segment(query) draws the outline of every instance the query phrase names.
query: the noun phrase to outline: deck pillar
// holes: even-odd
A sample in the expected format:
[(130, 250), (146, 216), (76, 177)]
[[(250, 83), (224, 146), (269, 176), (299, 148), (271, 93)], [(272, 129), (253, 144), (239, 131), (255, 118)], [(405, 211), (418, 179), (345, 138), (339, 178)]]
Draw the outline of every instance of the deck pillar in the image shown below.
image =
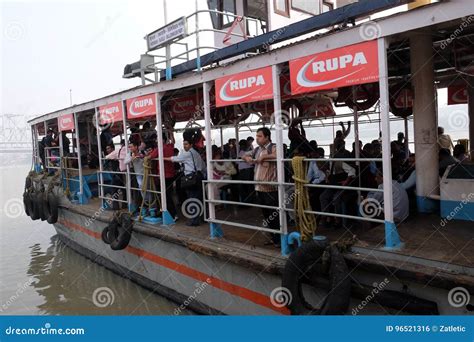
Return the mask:
[(418, 211), (422, 213), (430, 213), (439, 211), (439, 203), (430, 196), (439, 195), (439, 166), (437, 136), (437, 96), (434, 81), (434, 63), (432, 38), (431, 35), (417, 32), (412, 35), (410, 39), (410, 52), (412, 83), (414, 91), (414, 138), (416, 157), (416, 168), (423, 171), (416, 173), (416, 190)]
[(290, 252), (290, 248), (288, 242), (288, 237), (287, 218), (285, 208), (285, 186), (282, 184), (285, 182), (284, 175), (284, 171), (285, 167), (283, 159), (284, 159), (283, 150), (283, 125), (281, 104), (280, 81), (280, 75), (281, 69), (279, 65), (272, 65), (272, 72), (273, 93), (274, 111), (274, 119), (276, 135), (275, 139), (277, 156), (276, 158), (278, 189), (278, 199), (279, 215), (281, 234), (281, 253), (287, 256)]
[(389, 107), (388, 73), (387, 60), (387, 43), (386, 38), (378, 38), (378, 45), (379, 73), (380, 103), (381, 128), (382, 138), (382, 154), (383, 160), (382, 164), (383, 170), (383, 201), (385, 228), (385, 248), (390, 249), (399, 249), (402, 245), (394, 220), (393, 208), (391, 150)]
[(158, 164), (159, 172), (161, 208), (162, 216), (162, 221), (164, 225), (171, 225), (175, 223), (174, 219), (168, 211), (167, 208), (167, 202), (166, 183), (164, 163), (163, 137), (162, 120), (161, 99), (162, 97), (160, 93), (155, 93), (156, 117), (156, 126), (158, 147)]
[(474, 77), (469, 77), (467, 82), (468, 104), (469, 127), (469, 145), (470, 159), (473, 163), (474, 161)]

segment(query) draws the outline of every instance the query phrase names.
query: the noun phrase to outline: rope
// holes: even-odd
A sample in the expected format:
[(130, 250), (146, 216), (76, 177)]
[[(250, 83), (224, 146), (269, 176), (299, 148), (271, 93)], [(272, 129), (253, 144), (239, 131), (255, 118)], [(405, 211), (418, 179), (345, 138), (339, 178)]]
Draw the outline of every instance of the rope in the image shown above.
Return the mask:
[(295, 190), (294, 209), (297, 216), (297, 220), (302, 241), (304, 242), (309, 241), (313, 238), (314, 233), (316, 229), (316, 220), (313, 214), (305, 213), (305, 211), (311, 211), (311, 207), (307, 188), (304, 185), (308, 183), (306, 179), (307, 172), (304, 163), (304, 157), (300, 156), (292, 158), (292, 165), (294, 173), (293, 178), (295, 185)]
[[(153, 178), (148, 176), (151, 174), (151, 170), (152, 166), (150, 157), (145, 157), (143, 162), (144, 170), (143, 180), (141, 189), (142, 195), (142, 202), (140, 207), (138, 219), (140, 223), (142, 220), (142, 210), (145, 205), (147, 205), (149, 209), (158, 203), (157, 208), (161, 208), (160, 201), (158, 195), (155, 191), (155, 184)], [(151, 203), (147, 203), (146, 199), (148, 190), (153, 190), (151, 193), (153, 197), (153, 201)], [(151, 180), (149, 189), (148, 188), (148, 184), (149, 180)]]

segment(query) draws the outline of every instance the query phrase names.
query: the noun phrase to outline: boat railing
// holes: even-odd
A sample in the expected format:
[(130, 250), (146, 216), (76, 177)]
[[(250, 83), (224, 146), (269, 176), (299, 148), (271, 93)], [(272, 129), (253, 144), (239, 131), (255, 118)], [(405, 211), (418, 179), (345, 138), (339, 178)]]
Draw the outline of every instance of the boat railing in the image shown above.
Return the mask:
[[(203, 189), (205, 208), (207, 211), (207, 205), (213, 206), (221, 204), (224, 205), (232, 205), (254, 207), (279, 211), (292, 212), (296, 211), (291, 206), (293, 201), (292, 196), (288, 191), (295, 191), (295, 184), (284, 182), (269, 182), (242, 180), (225, 180), (213, 179), (203, 181)], [(271, 206), (255, 203), (251, 203), (218, 199), (210, 199), (205, 196), (217, 185), (228, 185), (230, 184), (239, 185), (243, 184), (252, 185), (272, 185), (276, 187), (283, 187), (285, 195), (283, 203), (280, 200), (278, 206)], [(363, 186), (349, 186), (325, 184), (309, 184), (304, 184), (304, 188), (313, 188), (330, 189), (338, 191), (355, 191), (359, 192), (358, 201), (360, 207), (360, 192), (378, 192), (383, 193), (384, 189), (361, 187)], [(305, 213), (323, 216), (379, 223), (384, 223), (383, 219), (376, 218), (369, 215), (349, 215), (324, 211), (304, 210)], [(237, 227), (273, 233), (285, 234), (282, 226), (277, 232), (269, 228), (232, 221), (228, 218), (224, 221), (216, 218), (211, 219), (205, 213), (206, 221), (211, 223), (224, 224)], [(329, 162), (333, 161), (346, 162), (382, 162), (382, 158), (305, 158), (304, 162)], [(222, 162), (243, 162), (243, 159), (220, 159), (216, 160), (211, 160), (211, 163)], [(282, 159), (283, 162), (291, 162), (293, 159)], [(265, 160), (271, 162), (278, 162), (274, 160)], [(264, 223), (269, 219), (267, 217)]]
[[(259, 19), (210, 9), (202, 9), (194, 12), (189, 15), (184, 17), (186, 30), (190, 27), (194, 28), (190, 32), (186, 32), (183, 36), (155, 49), (149, 50), (146, 55), (153, 58), (153, 63), (145, 63), (141, 65), (139, 70), (133, 70), (132, 74), (140, 72), (143, 85), (145, 81), (160, 82), (160, 72), (166, 69), (167, 78), (171, 78), (171, 67), (174, 61), (187, 61), (191, 60), (191, 56), (196, 57), (196, 70), (201, 71), (200, 56), (207, 51), (215, 51), (222, 47), (211, 45), (202, 45), (203, 37), (202, 35), (206, 33), (220, 33), (228, 37), (237, 37), (243, 39), (251, 38), (257, 36), (262, 27), (262, 23)], [(225, 25), (222, 29), (214, 28), (212, 15), (218, 19), (226, 17), (231, 25)], [(211, 18), (211, 27), (202, 27), (202, 16), (208, 14)], [(241, 23), (243, 32), (234, 32), (233, 27), (237, 23)], [(147, 79), (144, 74), (152, 71), (156, 75), (154, 80)], [(172, 48), (181, 50), (185, 50), (172, 55)], [(167, 27), (170, 23), (160, 28), (154, 32)], [(124, 75), (124, 77), (133, 77), (133, 75)], [(152, 53), (152, 51), (160, 51), (156, 53)], [(144, 38), (147, 39), (149, 35)]]
[(60, 168), (60, 154), (59, 147), (57, 146), (52, 146), (50, 147), (45, 147), (44, 152), (45, 150), (45, 163), (46, 161), (45, 169), (50, 169), (59, 170)]

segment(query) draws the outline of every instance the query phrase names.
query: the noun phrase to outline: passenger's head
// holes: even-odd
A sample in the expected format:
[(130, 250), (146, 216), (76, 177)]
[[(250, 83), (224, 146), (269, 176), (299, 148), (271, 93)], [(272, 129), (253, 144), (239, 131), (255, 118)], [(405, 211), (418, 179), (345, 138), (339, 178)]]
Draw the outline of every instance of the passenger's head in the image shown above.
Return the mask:
[(374, 147), (371, 143), (367, 143), (363, 148), (363, 153), (365, 157), (372, 157), (374, 154)]
[(189, 151), (191, 149), (192, 145), (188, 140), (183, 140), (183, 147), (185, 151)]
[(325, 152), (324, 148), (320, 147), (318, 147), (317, 150), (316, 150), (319, 157), (317, 158), (324, 158), (325, 154)]
[(270, 130), (266, 127), (262, 127), (257, 130), (256, 138), (258, 146), (264, 146), (270, 142), (271, 140), (271, 134)]
[(151, 126), (149, 121), (146, 121), (143, 125), (143, 130), (151, 129), (150, 128)]
[(136, 141), (130, 141), (129, 146), (130, 151), (133, 153), (138, 153), (139, 151), (140, 142)]
[(459, 159), (461, 157), (466, 154), (466, 149), (464, 145), (460, 144), (458, 144), (454, 146), (453, 155), (454, 157)]
[(438, 135), (440, 135), (444, 134), (444, 128), (439, 126), (438, 127)]
[(404, 138), (404, 134), (403, 132), (399, 132), (397, 135), (397, 139), (400, 143)]
[(375, 179), (378, 185), (383, 184), (383, 173), (379, 170), (377, 170), (375, 177)]
[(343, 137), (343, 133), (342, 130), (337, 130), (336, 133), (336, 138), (341, 138)]
[(410, 166), (414, 166), (415, 164), (415, 154), (413, 153), (409, 155), (408, 161)]
[(108, 154), (112, 153), (115, 149), (115, 147), (113, 143), (109, 143), (111, 144), (107, 144), (106, 149), (106, 153)]
[(244, 151), (248, 149), (249, 145), (247, 140), (243, 139), (242, 138), (239, 142), (239, 149)]

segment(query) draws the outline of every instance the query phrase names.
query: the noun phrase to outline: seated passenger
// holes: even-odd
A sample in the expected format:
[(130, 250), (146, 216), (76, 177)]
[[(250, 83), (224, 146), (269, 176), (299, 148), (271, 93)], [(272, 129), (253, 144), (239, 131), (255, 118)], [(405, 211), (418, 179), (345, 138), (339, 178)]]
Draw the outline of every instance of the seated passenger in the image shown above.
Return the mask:
[(449, 165), (452, 165), (458, 163), (458, 159), (457, 161), (451, 154), (450, 150), (448, 149), (443, 148), (439, 150), (439, 176), (442, 177), (446, 170)]
[[(392, 188), (393, 208), (394, 222), (399, 223), (403, 221), (408, 218), (409, 214), (409, 201), (408, 196), (406, 191), (401, 184), (394, 180), (392, 180)], [(384, 197), (384, 192), (369, 192), (366, 198), (371, 198), (377, 201), (383, 209)], [(378, 172), (376, 176), (376, 180), (378, 184), (378, 189), (383, 189), (383, 176), (381, 172)], [(366, 212), (372, 212), (368, 209), (363, 211)], [(367, 202), (367, 205), (374, 205), (369, 202)], [(380, 215), (383, 216), (383, 214)]]

